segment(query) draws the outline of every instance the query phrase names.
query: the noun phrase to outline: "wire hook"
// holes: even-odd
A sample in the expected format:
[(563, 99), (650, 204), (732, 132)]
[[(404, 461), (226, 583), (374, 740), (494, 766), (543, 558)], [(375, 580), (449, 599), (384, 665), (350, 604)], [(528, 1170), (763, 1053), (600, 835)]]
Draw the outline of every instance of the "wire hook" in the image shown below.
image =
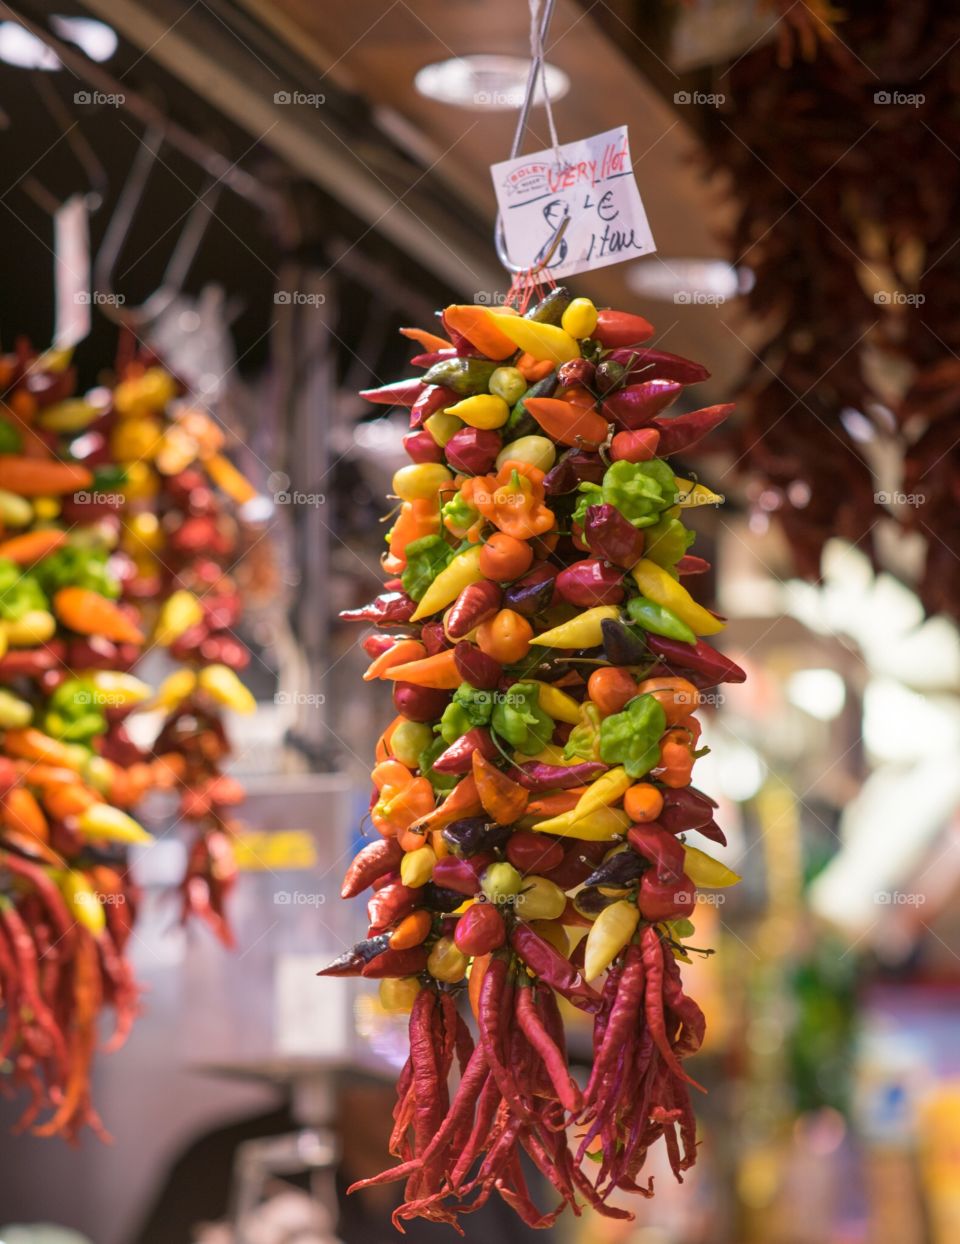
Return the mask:
[[(546, 0), (538, 28), (536, 24), (536, 0), (531, 0), (531, 34), (532, 54), (524, 98), (520, 108), (509, 157), (510, 161), (517, 157), (528, 122), (538, 78), (543, 79), (544, 102), (547, 109), (551, 132), (556, 150), (556, 138), (544, 72), (544, 43), (557, 0)], [(565, 204), (563, 216), (531, 263), (519, 266), (513, 262), (508, 252), (502, 214), (498, 212), (494, 235), (496, 253), (503, 266), (515, 276), (545, 268), (561, 243), (569, 221), (569, 206)]]

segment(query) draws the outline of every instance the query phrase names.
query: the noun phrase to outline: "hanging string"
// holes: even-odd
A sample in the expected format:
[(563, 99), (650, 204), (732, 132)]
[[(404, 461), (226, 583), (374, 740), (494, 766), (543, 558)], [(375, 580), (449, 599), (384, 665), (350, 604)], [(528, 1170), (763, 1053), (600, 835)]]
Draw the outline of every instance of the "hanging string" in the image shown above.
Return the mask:
[[(509, 157), (512, 161), (518, 156), (528, 124), (530, 109), (539, 83), (547, 119), (548, 129), (557, 169), (561, 169), (564, 165), (547, 83), (545, 50), (544, 46), (556, 0), (528, 0), (530, 16), (530, 47), (531, 61), (525, 95), (518, 113), (517, 123)], [(507, 302), (523, 311), (532, 296), (544, 287), (551, 288), (556, 284), (546, 268), (566, 226), (565, 219), (531, 267), (518, 269), (510, 260), (506, 247), (502, 220), (498, 217), (495, 237), (498, 256), (513, 276)]]
[[(530, 33), (531, 69), (534, 76), (539, 78), (543, 102), (546, 114), (551, 143), (558, 168), (562, 167), (563, 161), (559, 148), (559, 143), (548, 86), (544, 43), (554, 5), (553, 0), (549, 0), (545, 8), (542, 0), (529, 0), (530, 20)], [(544, 8), (542, 20), (541, 8)]]

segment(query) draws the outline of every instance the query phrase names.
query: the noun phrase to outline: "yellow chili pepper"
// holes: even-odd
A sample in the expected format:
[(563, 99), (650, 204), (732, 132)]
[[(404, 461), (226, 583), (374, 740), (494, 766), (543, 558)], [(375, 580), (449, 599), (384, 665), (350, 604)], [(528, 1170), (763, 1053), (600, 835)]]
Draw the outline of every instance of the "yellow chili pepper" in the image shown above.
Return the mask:
[(257, 491), (247, 478), (222, 454), (214, 453), (204, 459), (204, 465), (211, 480), (216, 486), (238, 505), (243, 505), (257, 498)]
[(464, 425), (462, 420), (453, 415), (446, 412), (438, 412), (425, 420), (424, 427), (442, 449), (448, 442)]
[(445, 569), (433, 580), (412, 616), (412, 620), (416, 621), (440, 611), (456, 599), (464, 588), (484, 578), (479, 566), (481, 546), (475, 545), (456, 555)]
[(453, 983), (464, 979), (470, 959), (460, 951), (451, 938), (444, 937), (437, 940), (429, 954), (426, 968), (435, 979), (448, 983)]
[(5, 620), (0, 624), (0, 628), (4, 631), (7, 643), (14, 647), (31, 647), (45, 643), (52, 638), (56, 630), (56, 622), (52, 614), (46, 610), (30, 610), (15, 620)]
[(174, 592), (165, 603), (161, 611), (154, 630), (154, 642), (161, 646), (168, 646), (188, 629), (201, 621), (203, 617), (203, 609), (197, 597), (183, 588)]
[(725, 501), (725, 497), (712, 491), (704, 485), (685, 480), (679, 477), (674, 477), (677, 494), (677, 507), (682, 508), (692, 508), (708, 504), (719, 505)]
[(570, 334), (560, 327), (529, 320), (497, 311), (488, 310), (487, 314), (498, 329), (516, 345), (535, 359), (563, 363), (580, 357), (580, 348), (578, 343)]
[(601, 911), (588, 931), (584, 959), (584, 975), (587, 981), (593, 981), (608, 967), (623, 948), (628, 944), (636, 929), (640, 916), (639, 910), (635, 904), (625, 900), (618, 900)]
[(565, 310), (561, 320), (561, 327), (572, 336), (578, 339), (589, 338), (596, 328), (598, 321), (598, 312), (592, 301), (584, 297), (579, 297), (572, 300)]
[(30, 724), (33, 714), (33, 709), (27, 702), (19, 698), (6, 689), (0, 689), (0, 729), (15, 728), (22, 728)]
[(234, 671), (222, 664), (213, 664), (200, 670), (197, 679), (199, 687), (210, 695), (220, 703), (234, 711), (244, 714), (252, 714), (256, 709), (256, 700)]
[(593, 841), (603, 841), (612, 840), (624, 834), (631, 824), (629, 816), (622, 810), (603, 805), (579, 816), (576, 809), (533, 825), (536, 832), (587, 839)]
[(580, 817), (601, 807), (612, 805), (620, 800), (633, 783), (622, 766), (617, 766), (595, 780), (581, 797), (573, 811), (573, 817)]
[(606, 619), (618, 619), (620, 615), (619, 607), (610, 605), (591, 608), (581, 613), (576, 617), (549, 630), (531, 639), (531, 645), (574, 649), (596, 647), (602, 643), (602, 621)]
[(0, 521), (6, 527), (20, 528), (29, 524), (34, 514), (33, 505), (25, 498), (4, 489), (0, 489)]
[(723, 630), (725, 625), (695, 601), (687, 590), (664, 569), (648, 559), (642, 559), (633, 567), (632, 574), (642, 594), (655, 603), (673, 612), (698, 635), (711, 635)]
[(555, 766), (567, 766), (570, 762), (563, 756), (563, 747), (549, 742), (540, 752), (533, 756), (529, 756), (519, 752), (513, 753), (513, 759), (517, 764), (532, 763), (537, 763)]
[(46, 430), (62, 433), (71, 433), (80, 431), (101, 414), (102, 410), (83, 398), (74, 398), (47, 406), (40, 411), (37, 418), (37, 423)]
[(380, 981), (379, 990), (380, 1003), (388, 1013), (409, 1013), (421, 988), (420, 981), (414, 976), (395, 978), (386, 977)]
[(469, 426), (484, 430), (495, 429), (504, 425), (510, 417), (510, 407), (504, 399), (492, 394), (478, 394), (463, 399), (454, 405), (446, 408), (446, 414), (455, 416)]
[(95, 670), (85, 675), (92, 683), (109, 707), (126, 707), (141, 703), (150, 698), (152, 690), (148, 684), (128, 673), (108, 670)]
[(538, 697), (539, 706), (554, 719), (576, 725), (580, 719), (580, 703), (553, 685), (530, 679), (539, 688)]
[(443, 487), (453, 483), (453, 474), (448, 468), (439, 463), (417, 463), (402, 467), (393, 475), (392, 488), (395, 495), (406, 501), (423, 500), (435, 498)]
[(93, 803), (77, 817), (77, 825), (81, 833), (92, 839), (99, 839), (130, 844), (151, 842), (153, 838), (137, 821), (119, 809), (105, 803)]
[(58, 870), (53, 875), (66, 905), (74, 919), (96, 937), (103, 933), (106, 923), (104, 906), (100, 901), (96, 892), (89, 884), (83, 872), (72, 870)]
[(695, 847), (685, 846), (684, 872), (696, 886), (711, 888), (725, 888), (736, 884), (741, 880), (741, 876), (718, 860)]
[(418, 888), (427, 884), (432, 877), (436, 856), (432, 848), (425, 845), (405, 854), (400, 862), (400, 872), (402, 885), (412, 888)]
[(190, 694), (194, 691), (197, 682), (195, 673), (187, 668), (176, 671), (168, 676), (159, 687), (152, 703), (153, 708), (168, 710), (175, 707)]

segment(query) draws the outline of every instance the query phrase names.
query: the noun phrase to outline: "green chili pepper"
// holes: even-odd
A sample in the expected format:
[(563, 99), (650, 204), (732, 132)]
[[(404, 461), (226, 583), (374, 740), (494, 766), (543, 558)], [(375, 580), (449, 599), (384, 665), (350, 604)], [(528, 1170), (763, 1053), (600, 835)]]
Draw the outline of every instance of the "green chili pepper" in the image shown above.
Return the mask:
[(654, 525), (662, 511), (675, 504), (676, 486), (673, 471), (661, 458), (638, 463), (619, 461), (612, 464), (605, 473), (602, 486), (602, 501), (614, 505), (635, 527), (642, 528)]
[(45, 728), (49, 734), (58, 739), (75, 743), (86, 743), (93, 737), (104, 732), (107, 727), (105, 714), (98, 705), (96, 688), (89, 679), (67, 679), (51, 694), (44, 720)]
[(441, 507), (441, 517), (444, 522), (457, 532), (467, 531), (480, 517), (479, 512), (467, 503), (462, 493), (458, 491), (454, 496)]
[(510, 687), (509, 691), (498, 696), (492, 714), (492, 728), (507, 742), (526, 755), (537, 755), (550, 741), (554, 728), (554, 720), (539, 706), (539, 687), (534, 682), (517, 682)]
[(404, 591), (415, 601), (421, 600), (434, 579), (445, 569), (455, 554), (455, 550), (439, 535), (428, 535), (411, 542), (405, 549), (407, 565), (400, 577)]
[(437, 736), (420, 754), (418, 760), (418, 768), (421, 775), (427, 778), (435, 792), (446, 792), (452, 790), (460, 780), (459, 775), (453, 774), (437, 773), (433, 768), (433, 763), (449, 745), (442, 736)]
[(505, 443), (518, 439), (524, 435), (543, 434), (540, 426), (527, 411), (525, 403), (528, 398), (548, 397), (553, 394), (557, 386), (557, 374), (556, 370), (529, 387), (520, 399), (514, 404), (507, 422), (502, 431), (506, 434)]
[(24, 573), (20, 567), (10, 559), (0, 557), (0, 617), (14, 622), (33, 610), (46, 611), (48, 607), (48, 600), (33, 574)]
[(472, 358), (451, 358), (435, 363), (422, 377), (423, 383), (431, 385), (442, 385), (463, 396), (467, 396), (487, 392), (490, 378), (500, 364), (498, 362)]
[(51, 596), (61, 588), (75, 586), (91, 590), (113, 600), (119, 595), (120, 587), (118, 580), (108, 570), (108, 551), (100, 549), (69, 544), (63, 546), (38, 563), (35, 574), (44, 591)]
[(477, 689), (467, 683), (462, 683), (445, 709), (440, 721), (440, 734), (446, 743), (451, 744), (472, 728), (487, 725), (490, 721), (494, 706), (494, 696), (491, 691)]
[(552, 290), (533, 307), (526, 312), (525, 318), (540, 323), (546, 323), (559, 326), (564, 312), (572, 300), (573, 296), (570, 290), (563, 286), (557, 286)]
[(6, 419), (0, 417), (0, 453), (20, 454), (22, 448), (22, 437), (18, 429)]
[(631, 700), (622, 712), (605, 718), (600, 724), (600, 757), (606, 764), (621, 764), (630, 778), (639, 779), (658, 764), (660, 755), (659, 740), (666, 727), (666, 718), (663, 708), (652, 695), (640, 695)]
[(667, 569), (671, 569), (684, 555), (695, 540), (695, 534), (684, 526), (678, 517), (663, 513), (656, 524), (646, 530), (645, 537), (644, 557)]
[(580, 722), (571, 731), (564, 749), (564, 758), (568, 760), (580, 759), (594, 761), (601, 759), (599, 748), (601, 721), (597, 706), (591, 702), (580, 705)]
[(601, 504), (603, 500), (602, 489), (600, 485), (582, 481), (578, 486), (578, 490), (581, 494), (573, 511), (571, 518), (573, 524), (583, 527), (586, 520), (586, 510), (592, 506)]
[(627, 604), (627, 612), (631, 619), (646, 630), (662, 636), (690, 644), (695, 644), (698, 640), (693, 630), (672, 611), (644, 597), (640, 596), (631, 599)]

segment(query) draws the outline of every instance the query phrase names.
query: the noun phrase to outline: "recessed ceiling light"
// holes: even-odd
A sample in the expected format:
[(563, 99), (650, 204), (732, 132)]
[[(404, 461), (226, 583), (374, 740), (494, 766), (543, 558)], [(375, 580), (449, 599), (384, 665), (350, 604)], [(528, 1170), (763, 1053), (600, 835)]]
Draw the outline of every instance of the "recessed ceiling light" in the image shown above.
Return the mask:
[(117, 50), (118, 40), (116, 32), (107, 24), (98, 20), (86, 17), (53, 15), (50, 20), (52, 27), (62, 38), (75, 44), (91, 59), (99, 63), (107, 61)]
[[(15, 21), (0, 22), (0, 60), (16, 67), (34, 70), (55, 71), (61, 69), (61, 61), (54, 51), (42, 40)], [(94, 18), (52, 15), (50, 19), (51, 26), (61, 38), (76, 45), (92, 60), (101, 63), (109, 59), (118, 47), (117, 33), (108, 25)]]
[[(414, 86), (420, 94), (437, 101), (469, 109), (492, 111), (511, 111), (520, 107), (525, 94), (530, 63), (526, 58), (496, 54), (470, 54), (426, 65), (415, 75)], [(545, 70), (547, 91), (552, 102), (568, 94), (570, 83), (568, 75), (555, 66), (547, 64)], [(542, 82), (538, 79), (533, 102), (540, 105), (543, 101)]]

